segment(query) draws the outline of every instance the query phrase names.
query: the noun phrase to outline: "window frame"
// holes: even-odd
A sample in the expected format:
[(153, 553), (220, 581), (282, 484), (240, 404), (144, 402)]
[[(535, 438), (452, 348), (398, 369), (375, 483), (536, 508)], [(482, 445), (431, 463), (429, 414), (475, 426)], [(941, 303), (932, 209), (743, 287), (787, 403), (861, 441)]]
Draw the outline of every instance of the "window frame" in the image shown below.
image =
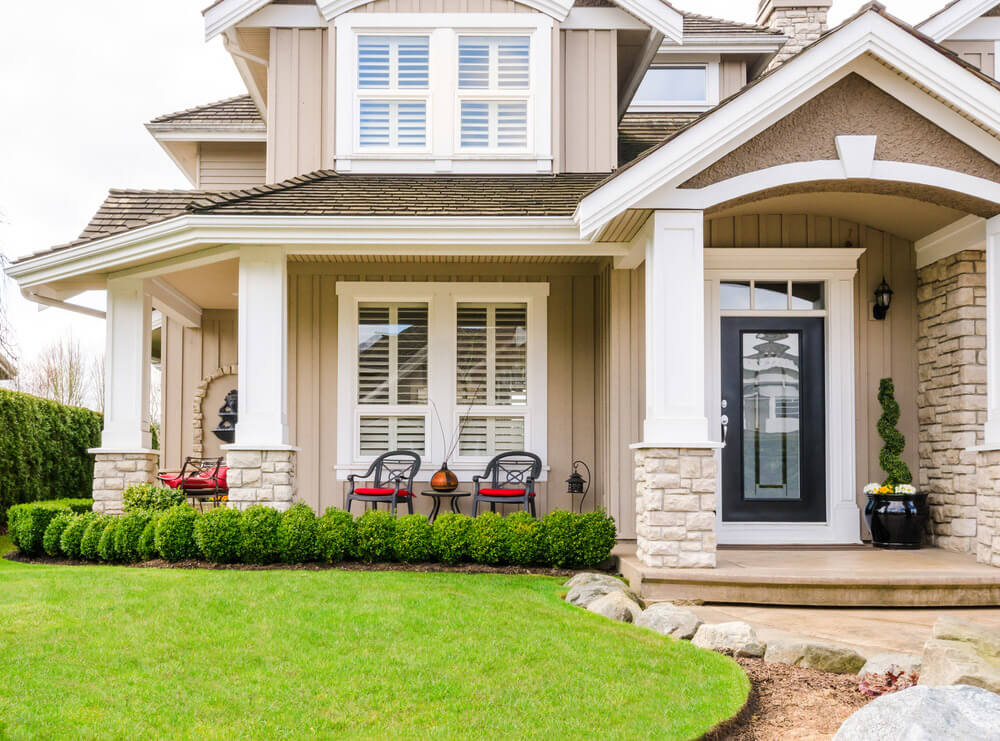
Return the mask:
[(634, 98), (627, 109), (631, 112), (703, 112), (717, 105), (720, 101), (720, 57), (716, 55), (695, 55), (689, 56), (671, 55), (667, 57), (658, 56), (649, 66), (647, 70), (673, 68), (703, 67), (706, 71), (706, 91), (703, 99), (697, 100), (670, 99), (638, 102)]
[[(354, 11), (338, 16), (333, 23), (336, 64), (333, 102), (335, 127), (333, 134), (334, 164), (337, 171), (382, 172), (391, 167), (394, 172), (519, 173), (551, 172), (554, 164), (552, 113), (553, 18), (541, 13), (373, 13)], [(359, 35), (391, 36), (429, 35), (429, 93), (426, 148), (413, 147), (360, 147), (357, 68)], [(529, 89), (515, 89), (491, 95), (491, 99), (527, 100), (527, 144), (523, 147), (461, 147), (458, 75), (458, 36), (529, 36)], [(461, 90), (471, 98), (480, 91)], [(400, 99), (414, 99), (420, 96), (404, 95)]]
[[(337, 460), (334, 467), (338, 480), (345, 480), (348, 474), (365, 472), (374, 457), (360, 455), (360, 416), (424, 416), (425, 448), (419, 479), (427, 481), (442, 461), (446, 450), (431, 404), (432, 399), (446, 426), (450, 420), (453, 432), (468, 406), (457, 401), (457, 310), (460, 303), (524, 303), (527, 308), (527, 405), (490, 407), (476, 406), (468, 416), (507, 416), (524, 418), (524, 447), (540, 456), (543, 462), (542, 481), (547, 477), (547, 308), (549, 282), (487, 283), (338, 281), (336, 287), (338, 297)], [(361, 303), (428, 303), (428, 404), (424, 406), (410, 405), (362, 405), (358, 403), (358, 308)], [(460, 456), (457, 449), (449, 464), (463, 482), (483, 470), (490, 456)]]

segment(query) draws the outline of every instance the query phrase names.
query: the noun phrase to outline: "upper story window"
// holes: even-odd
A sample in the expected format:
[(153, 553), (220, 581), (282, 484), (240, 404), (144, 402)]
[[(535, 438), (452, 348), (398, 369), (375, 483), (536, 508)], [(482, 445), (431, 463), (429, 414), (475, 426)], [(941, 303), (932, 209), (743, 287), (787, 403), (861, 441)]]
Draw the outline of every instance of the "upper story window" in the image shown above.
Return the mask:
[(357, 140), (359, 149), (424, 148), (427, 142), (427, 114), (429, 94), (429, 36), (384, 36), (360, 35), (357, 40)]
[(719, 103), (719, 63), (717, 59), (692, 57), (684, 60), (655, 61), (647, 71), (635, 93), (630, 107), (631, 111), (701, 111)]
[(422, 13), (417, 14), (349, 12), (336, 19), (336, 168), (343, 171), (450, 172), (550, 172), (552, 167), (552, 19), (544, 14)]

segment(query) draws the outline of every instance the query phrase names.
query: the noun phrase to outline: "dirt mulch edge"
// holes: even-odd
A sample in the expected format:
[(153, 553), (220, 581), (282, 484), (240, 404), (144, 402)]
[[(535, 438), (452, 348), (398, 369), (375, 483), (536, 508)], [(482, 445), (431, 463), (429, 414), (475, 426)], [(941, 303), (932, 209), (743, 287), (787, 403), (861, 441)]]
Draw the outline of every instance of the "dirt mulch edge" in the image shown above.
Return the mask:
[[(701, 737), (698, 741), (720, 741), (731, 738), (735, 732), (748, 727), (754, 715), (759, 710), (760, 698), (756, 685), (747, 673), (750, 689), (743, 705), (738, 712), (728, 719), (718, 723)], [(746, 674), (746, 670), (741, 666), (741, 670)]]
[(28, 556), (18, 551), (12, 551), (3, 557), (8, 560), (20, 563), (46, 565), (77, 566), (112, 566), (142, 569), (146, 568), (257, 571), (283, 570), (308, 571), (338, 570), (343, 571), (400, 571), (424, 573), (454, 573), (520, 575), (536, 575), (558, 577), (571, 577), (579, 573), (597, 571), (597, 569), (579, 570), (509, 566), (497, 567), (474, 563), (465, 563), (452, 566), (439, 563), (420, 563), (410, 564), (390, 562), (369, 563), (355, 562), (342, 562), (335, 564), (319, 562), (289, 564), (279, 563), (265, 565), (245, 564), (221, 564), (198, 560), (189, 560), (170, 562), (161, 559), (129, 564), (113, 564), (44, 556)]

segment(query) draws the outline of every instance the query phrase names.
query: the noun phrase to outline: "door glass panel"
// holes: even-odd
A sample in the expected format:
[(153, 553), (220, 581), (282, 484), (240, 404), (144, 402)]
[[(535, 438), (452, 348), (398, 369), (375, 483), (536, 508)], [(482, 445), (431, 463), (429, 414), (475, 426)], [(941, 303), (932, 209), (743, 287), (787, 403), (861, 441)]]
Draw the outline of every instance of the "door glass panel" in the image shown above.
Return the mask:
[(750, 281), (740, 282), (729, 281), (720, 283), (720, 306), (721, 310), (748, 310), (751, 308), (750, 299)]
[(801, 283), (797, 282), (792, 284), (792, 310), (820, 310), (824, 308), (823, 283), (816, 282), (808, 283)]
[(743, 434), (742, 439), (743, 473), (743, 498), (747, 500), (797, 500), (801, 498), (800, 404), (801, 338), (797, 331), (742, 331)]
[(756, 281), (754, 284), (754, 304), (753, 308), (756, 310), (788, 310), (788, 286), (786, 282), (768, 282)]

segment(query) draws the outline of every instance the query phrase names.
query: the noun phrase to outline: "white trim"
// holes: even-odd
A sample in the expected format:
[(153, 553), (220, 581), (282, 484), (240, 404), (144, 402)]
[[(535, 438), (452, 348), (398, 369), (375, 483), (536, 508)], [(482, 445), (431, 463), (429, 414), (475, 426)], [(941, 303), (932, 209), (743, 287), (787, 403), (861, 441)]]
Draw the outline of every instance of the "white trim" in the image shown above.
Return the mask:
[(1000, 446), (1000, 217), (993, 217), (985, 223), (986, 241), (986, 288), (987, 310), (986, 314), (987, 390), (987, 419), (984, 429), (983, 446)]
[(248, 17), (262, 8), (270, 4), (271, 0), (222, 0), (224, 1), (204, 11), (205, 35), (206, 41), (210, 40), (224, 31)]
[(619, 257), (627, 254), (631, 246), (621, 243), (593, 243), (581, 239), (577, 228), (569, 217), (380, 217), (241, 216), (205, 214), (181, 216), (138, 229), (49, 253), (8, 267), (6, 272), (24, 288), (91, 272), (112, 272), (140, 262), (178, 258), (186, 251), (199, 251), (187, 259), (201, 255), (205, 245), (269, 244), (287, 246), (290, 254), (397, 254), (420, 255), (598, 256)]
[(787, 37), (782, 36), (764, 37), (745, 37), (737, 35), (703, 35), (699, 34), (697, 43), (686, 43), (682, 45), (678, 45), (667, 42), (661, 43), (657, 53), (663, 55), (710, 54), (772, 54), (780, 50), (787, 41)]
[[(710, 358), (706, 412), (711, 430), (721, 438), (721, 311), (719, 305), (719, 283), (724, 280), (796, 280), (825, 282), (826, 312), (773, 312), (780, 316), (827, 315), (825, 324), (827, 447), (827, 519), (825, 523), (727, 523), (723, 521), (721, 475), (719, 481), (716, 533), (721, 544), (791, 544), (860, 543), (860, 511), (856, 502), (855, 475), (856, 441), (855, 437), (854, 348), (854, 279), (857, 269), (857, 262), (864, 250), (855, 248), (802, 250), (776, 249), (725, 249), (709, 248), (705, 250), (706, 325)], [(758, 317), (772, 312), (754, 312)]]
[(326, 28), (328, 24), (315, 5), (279, 5), (269, 4), (239, 22), (237, 27), (244, 28)]
[(996, 17), (980, 17), (978, 18), (949, 36), (945, 41), (991, 41), (1000, 38), (1000, 18)]
[(198, 128), (181, 125), (172, 125), (168, 123), (147, 124), (146, 128), (153, 137), (159, 142), (266, 142), (267, 138), (266, 126), (262, 123), (245, 126)]
[(682, 44), (684, 39), (683, 30), (684, 15), (662, 0), (614, 0), (618, 5), (626, 11), (647, 24), (678, 44)]
[(986, 250), (987, 220), (975, 215), (968, 215), (920, 239), (915, 242), (916, 268), (920, 269), (940, 259), (965, 250)]
[[(547, 331), (547, 303), (549, 284), (545, 282), (517, 283), (390, 282), (365, 281), (339, 281), (336, 286), (338, 297), (338, 364), (337, 385), (338, 411), (337, 462), (334, 467), (339, 481), (351, 473), (364, 473), (372, 459), (360, 456), (356, 432), (359, 413), (357, 403), (357, 305), (363, 301), (426, 302), (428, 306), (428, 392), (446, 425), (464, 411), (457, 403), (455, 386), (456, 342), (455, 313), (459, 302), (515, 302), (527, 304), (528, 339), (527, 358), (529, 404), (525, 407), (493, 407), (491, 413), (525, 417), (525, 449), (539, 454), (547, 471)], [(413, 408), (413, 416), (425, 416), (425, 452), (422, 456), (421, 479), (426, 480), (437, 468), (446, 453), (430, 405), (415, 407), (384, 407), (377, 410), (389, 414), (401, 414)], [(448, 465), (462, 478), (481, 472), (487, 459), (463, 458), (457, 456)], [(370, 407), (365, 407), (364, 414), (378, 414)]]
[(648, 30), (649, 26), (627, 12), (619, 8), (607, 7), (573, 7), (560, 25), (560, 30)]
[(995, 0), (959, 0), (955, 3), (917, 25), (917, 29), (937, 42), (949, 39), (955, 34), (969, 24), (977, 20), (986, 12), (996, 5)]
[(163, 279), (153, 278), (144, 281), (146, 293), (152, 298), (152, 306), (161, 313), (179, 322), (184, 326), (191, 328), (200, 328), (202, 320), (202, 308), (196, 303)]
[(870, 178), (872, 173), (878, 136), (868, 135), (835, 136), (835, 146), (843, 168), (845, 178)]
[(107, 306), (104, 391), (105, 397), (104, 421), (100, 448), (104, 450), (145, 450), (151, 447), (149, 404), (151, 353), (151, 298), (146, 294), (143, 280), (134, 278), (123, 278), (107, 281)]
[[(519, 3), (535, 9), (559, 21), (566, 19), (573, 5), (573, 0), (517, 0)], [(319, 11), (327, 21), (338, 19), (344, 14), (368, 3), (373, 0), (316, 0)], [(454, 17), (462, 14), (454, 14)]]
[[(772, 72), (742, 94), (718, 108), (656, 150), (624, 170), (582, 200), (576, 212), (582, 234), (591, 235), (618, 214), (661, 189), (675, 187), (785, 116), (853, 71), (859, 73), (995, 161), (1000, 161), (1000, 141), (961, 117), (950, 106), (967, 113), (993, 131), (1000, 131), (1000, 92), (989, 83), (872, 10), (825, 37)], [(868, 53), (877, 56), (943, 100), (944, 105), (875, 60), (861, 58)]]

